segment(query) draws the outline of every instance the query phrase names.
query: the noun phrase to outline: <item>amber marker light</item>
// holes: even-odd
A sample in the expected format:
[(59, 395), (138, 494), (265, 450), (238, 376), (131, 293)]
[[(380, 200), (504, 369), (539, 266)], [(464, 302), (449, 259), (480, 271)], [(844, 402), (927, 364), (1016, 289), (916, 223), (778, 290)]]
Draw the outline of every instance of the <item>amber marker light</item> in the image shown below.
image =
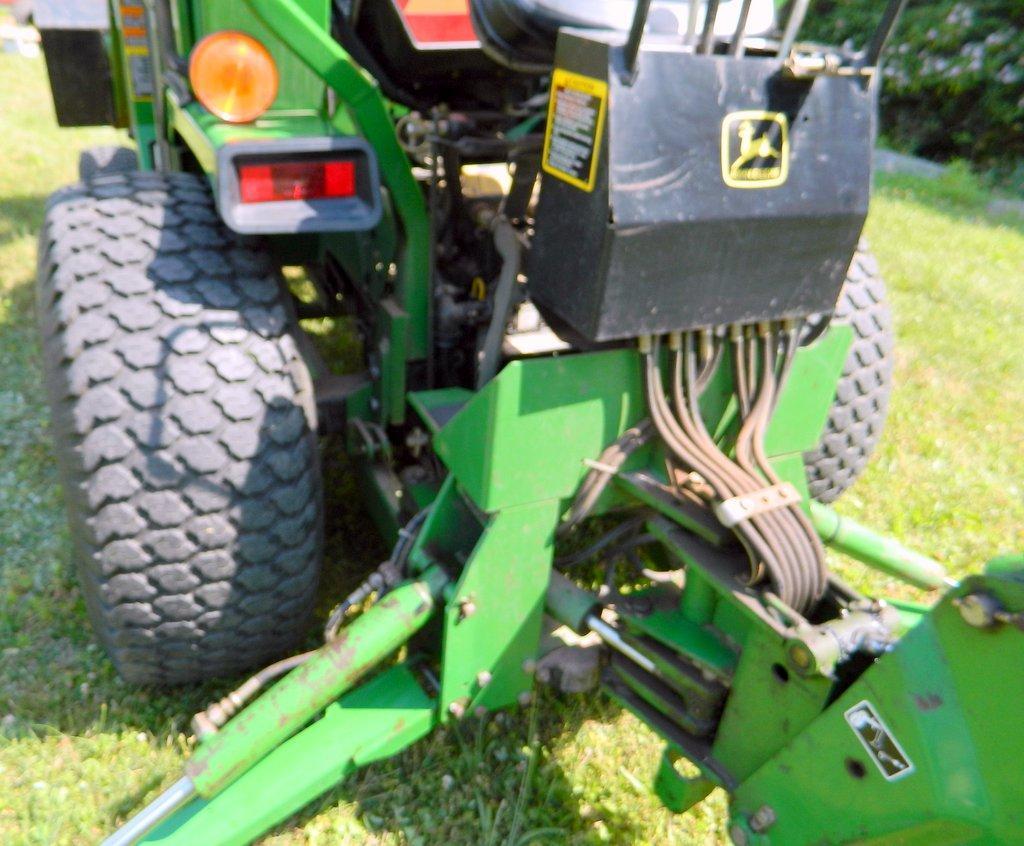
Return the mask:
[(192, 50), (189, 66), (189, 77), (195, 97), (209, 112), (229, 123), (248, 123), (260, 117), (272, 104), (276, 97), (278, 88), (278, 71), (272, 56), (262, 44), (244, 33), (233, 31), (222, 31), (205, 36)]

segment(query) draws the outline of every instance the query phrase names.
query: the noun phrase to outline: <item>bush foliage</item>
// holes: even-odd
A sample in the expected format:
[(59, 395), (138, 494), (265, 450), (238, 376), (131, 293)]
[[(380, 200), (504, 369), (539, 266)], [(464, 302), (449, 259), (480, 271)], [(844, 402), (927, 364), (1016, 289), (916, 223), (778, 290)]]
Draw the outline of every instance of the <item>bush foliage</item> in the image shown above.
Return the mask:
[[(964, 158), (981, 165), (1007, 170), (1024, 161), (1024, 1), (1016, 0), (912, 0), (886, 52), (881, 104), (883, 133), (894, 145), (934, 159)], [(835, 44), (851, 43), (859, 48), (868, 42), (887, 0), (819, 0), (813, 2), (802, 37)]]

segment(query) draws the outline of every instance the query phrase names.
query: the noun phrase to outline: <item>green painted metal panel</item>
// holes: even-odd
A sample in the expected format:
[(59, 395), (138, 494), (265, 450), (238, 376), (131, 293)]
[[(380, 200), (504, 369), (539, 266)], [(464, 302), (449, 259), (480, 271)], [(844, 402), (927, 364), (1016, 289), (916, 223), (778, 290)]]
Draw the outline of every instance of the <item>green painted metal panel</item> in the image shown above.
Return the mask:
[(799, 677), (788, 663), (786, 656), (786, 640), (763, 624), (750, 627), (719, 726), (713, 753), (738, 781), (746, 778), (815, 719), (825, 705), (832, 690), (833, 681), (823, 676)]
[(490, 516), (461, 574), (445, 610), (441, 688), (442, 709), (456, 701), (464, 707), (500, 708), (515, 702), (518, 695), (532, 687), (532, 676), (523, 662), (536, 657), (553, 552), (553, 535), (560, 511), (558, 500), (550, 500), (506, 509)]
[(213, 800), (194, 800), (140, 842), (157, 846), (230, 846), (248, 843), (301, 809), (320, 794), (334, 786), (356, 768), (399, 752), (427, 734), (436, 722), (435, 702), (423, 692), (408, 668), (401, 664), (385, 671), (326, 709), (322, 717), (272, 752)]
[(117, 75), (114, 84), (119, 122), (122, 117), (137, 147), (140, 169), (149, 171), (154, 166), (152, 148), (156, 135), (152, 98), (143, 96), (135, 96), (128, 60), (125, 50), (121, 5), (113, 2), (110, 6), (111, 29), (109, 34), (112, 66), (112, 72)]
[(400, 521), (402, 488), (400, 482), (390, 468), (359, 455), (353, 455), (352, 464), (362, 501), (378, 533), (386, 544), (390, 546), (396, 542), (401, 528)]
[[(236, 30), (251, 35), (268, 49), (277, 64), (279, 75), (279, 90), (271, 111), (308, 111), (319, 112), (324, 108), (326, 88), (323, 81), (286, 47), (267, 24), (254, 15), (245, 0), (216, 0), (216, 2), (193, 2), (191, 20), (197, 41), (209, 33), (224, 30)], [(316, 25), (326, 32), (329, 26), (330, 4), (327, 0), (295, 0), (296, 4), (307, 14)]]
[(175, 43), (179, 54), (186, 56), (195, 40), (193, 13), (193, 6), (198, 0), (171, 0), (170, 6), (175, 30)]
[(215, 171), (217, 150), (226, 143), (267, 139), (294, 138), (318, 138), (336, 134), (332, 124), (317, 114), (294, 114), (286, 116), (269, 115), (253, 124), (231, 124), (223, 122), (208, 112), (195, 102), (181, 105), (173, 93), (168, 94), (168, 111), (170, 124), (192, 152), (207, 173)]
[(380, 301), (379, 313), (383, 320), (383, 335), (378, 346), (381, 354), (381, 376), (379, 382), (380, 399), (388, 421), (396, 426), (403, 422), (406, 409), (406, 388), (407, 346), (409, 334), (409, 315), (392, 296)]
[[(1024, 734), (1020, 730), (1024, 712), (1024, 631), (1008, 623), (983, 630), (966, 624), (955, 604), (958, 597), (979, 592), (994, 596), (1011, 614), (1024, 611), (1024, 572), (1018, 570), (972, 578), (949, 594), (887, 654), (879, 659), (821, 715), (737, 789), (732, 810), (739, 824), (767, 803), (777, 820), (762, 834), (749, 842), (794, 845), (827, 843), (974, 844), (1019, 843), (1024, 829), (1024, 810), (1020, 786), (1024, 778)], [(868, 741), (891, 751), (879, 731), (895, 740), (912, 767), (887, 779)], [(862, 741), (844, 715), (866, 701), (880, 723)]]
[[(585, 460), (596, 458), (615, 438), (645, 415), (640, 366), (635, 349), (615, 350), (512, 362), (477, 394), (435, 438), (436, 451), (482, 509), (490, 511), (512, 504), (572, 495), (586, 471)], [(799, 350), (766, 440), (770, 455), (803, 453), (818, 443), (851, 340), (849, 327), (836, 327), (813, 345)], [(724, 361), (701, 406), (713, 429), (723, 427), (722, 420), (733, 412), (728, 360)]]
[(485, 512), (551, 498), (566, 498), (574, 492), (586, 469), (583, 460), (595, 457), (626, 428), (639, 420), (645, 413), (641, 398), (640, 366), (635, 350), (619, 350), (512, 362), (491, 381), (434, 438), (437, 453), (475, 501)]
[(413, 392), (408, 395), (408, 402), (428, 429), (432, 435), (437, 434), (456, 409), (460, 409), (474, 396), (473, 392), (467, 389), (458, 387), (452, 387), (429, 391)]
[(768, 454), (774, 456), (790, 453), (802, 453), (816, 446), (824, 429), (828, 414), (853, 338), (852, 327), (836, 324), (811, 345), (801, 348), (795, 356), (790, 375), (783, 389), (766, 435), (765, 446)]

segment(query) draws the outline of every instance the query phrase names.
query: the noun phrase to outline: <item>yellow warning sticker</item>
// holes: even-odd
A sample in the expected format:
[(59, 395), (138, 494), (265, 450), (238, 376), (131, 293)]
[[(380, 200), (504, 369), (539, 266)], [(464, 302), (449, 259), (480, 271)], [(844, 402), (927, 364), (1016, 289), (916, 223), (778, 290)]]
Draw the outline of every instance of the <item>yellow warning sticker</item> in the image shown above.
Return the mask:
[(723, 180), (727, 186), (735, 188), (771, 188), (784, 184), (788, 176), (790, 152), (788, 120), (784, 113), (752, 110), (729, 113), (723, 121), (721, 135), (721, 164)]
[(550, 101), (542, 164), (544, 171), (584, 191), (594, 191), (601, 141), (608, 103), (608, 85), (605, 81), (581, 75), (562, 69), (555, 69), (552, 79)]

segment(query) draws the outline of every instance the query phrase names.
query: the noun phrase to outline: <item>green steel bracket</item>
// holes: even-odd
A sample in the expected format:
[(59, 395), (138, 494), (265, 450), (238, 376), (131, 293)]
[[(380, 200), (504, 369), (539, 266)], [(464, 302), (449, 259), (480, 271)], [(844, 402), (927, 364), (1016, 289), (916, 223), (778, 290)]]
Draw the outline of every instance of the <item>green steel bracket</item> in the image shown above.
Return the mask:
[(774, 457), (790, 454), (801, 454), (817, 446), (826, 422), (853, 338), (853, 330), (850, 326), (838, 324), (833, 326), (811, 345), (801, 348), (796, 355), (789, 375), (781, 393), (766, 434), (765, 446), (768, 455)]
[(427, 734), (436, 724), (436, 702), (424, 693), (410, 670), (403, 664), (387, 669), (325, 710), (324, 715), (261, 760), (233, 784), (211, 800), (195, 800), (159, 826), (141, 842), (155, 846), (241, 846), (252, 841), (299, 810), (358, 768), (398, 753)]
[(547, 612), (556, 620), (578, 634), (585, 634), (591, 630), (586, 619), (600, 609), (600, 602), (594, 594), (579, 587), (571, 580), (558, 571), (551, 572), (546, 598)]
[[(586, 471), (585, 460), (596, 458), (614, 439), (646, 414), (638, 355), (632, 348), (511, 362), (470, 401), (435, 437), (435, 450), (481, 509), (489, 512), (513, 504), (572, 496)], [(792, 374), (781, 396), (776, 414), (784, 423), (773, 422), (767, 435), (771, 455), (799, 455), (817, 444), (852, 337), (850, 328), (838, 325), (796, 355)], [(703, 410), (712, 427), (730, 414), (731, 379), (726, 361), (705, 395)]]
[[(1024, 672), (1024, 559), (992, 565), (987, 575), (972, 577), (950, 592), (886, 654), (881, 657), (813, 721), (736, 789), (731, 810), (736, 831), (749, 842), (793, 846), (821, 843), (825, 831), (830, 842), (898, 843), (910, 846), (962, 843), (980, 844), (1019, 843), (1024, 826), (1024, 806), (1020, 801), (1020, 785), (1024, 775)], [(980, 608), (991, 608), (992, 616), (974, 613)]]
[(704, 799), (719, 785), (702, 775), (686, 776), (677, 771), (677, 763), (684, 759), (671, 747), (665, 747), (654, 781), (654, 790), (659, 799), (666, 808), (674, 813), (684, 813)]
[(629, 630), (652, 639), (675, 652), (682, 654), (708, 675), (724, 682), (730, 681), (737, 667), (737, 654), (707, 628), (713, 617), (713, 607), (695, 617), (686, 597), (697, 591), (706, 597), (713, 595), (714, 590), (696, 568), (689, 568), (681, 602), (677, 602), (675, 608), (670, 607), (671, 602), (659, 601), (656, 597), (662, 593), (671, 595), (668, 589), (658, 587), (635, 594), (639, 603), (648, 598), (656, 610), (641, 615), (624, 613), (620, 616)]
[(457, 581), (446, 590), (446, 605), (443, 616), (440, 707), (442, 719), (460, 716), (474, 708), (496, 709), (512, 704), (532, 687), (533, 661), (538, 654), (544, 600), (551, 568), (553, 535), (560, 509), (556, 499), (506, 509), (489, 515), (480, 513), (459, 488), (454, 475), (445, 480), (409, 556), (413, 569), (439, 565), (461, 572)]
[(518, 697), (532, 687), (533, 664), (539, 648), (544, 602), (551, 568), (554, 530), (560, 513), (559, 500), (548, 500), (523, 506), (509, 507), (489, 516), (445, 609), (440, 705), (457, 716), (471, 708), (497, 709), (515, 703)]
[(621, 349), (604, 352), (513, 361), (485, 386), (444, 426), (434, 439), (436, 453), (457, 478), (474, 502), (487, 513), (513, 505), (572, 496), (587, 468), (583, 460), (595, 458), (626, 428), (644, 416), (638, 357), (633, 350)]
[(731, 691), (720, 721), (713, 753), (740, 782), (806, 728), (826, 705), (833, 690), (834, 680), (821, 675), (799, 676), (787, 657), (789, 640), (764, 628), (747, 636), (731, 686)]

